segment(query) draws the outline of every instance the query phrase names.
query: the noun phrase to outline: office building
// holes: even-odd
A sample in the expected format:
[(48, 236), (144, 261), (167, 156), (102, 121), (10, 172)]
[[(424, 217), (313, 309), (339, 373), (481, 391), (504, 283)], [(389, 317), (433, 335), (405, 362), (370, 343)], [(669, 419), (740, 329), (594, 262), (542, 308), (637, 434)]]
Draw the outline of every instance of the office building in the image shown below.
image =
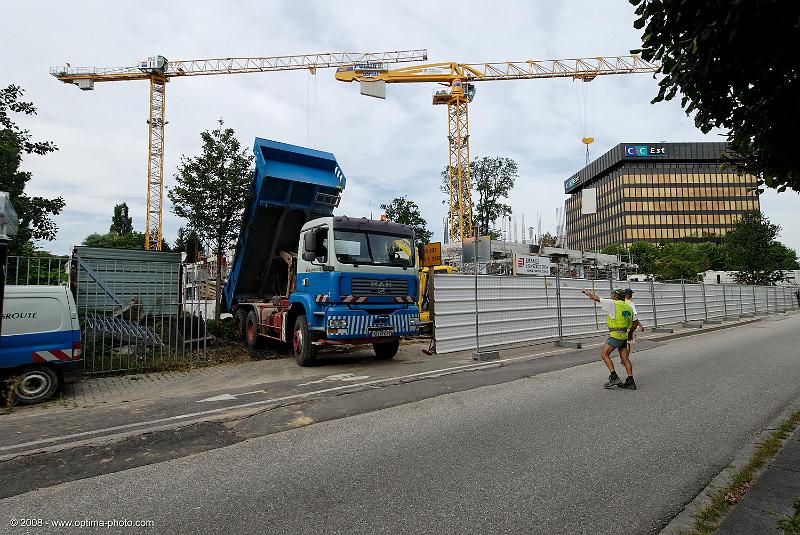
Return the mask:
[(748, 175), (738, 175), (734, 170), (721, 167), (727, 143), (621, 143), (565, 181), (565, 192), (570, 196), (566, 203), (567, 246), (572, 249), (597, 250), (612, 244), (627, 246), (636, 241), (698, 241), (724, 237), (746, 212), (760, 210), (755, 178)]

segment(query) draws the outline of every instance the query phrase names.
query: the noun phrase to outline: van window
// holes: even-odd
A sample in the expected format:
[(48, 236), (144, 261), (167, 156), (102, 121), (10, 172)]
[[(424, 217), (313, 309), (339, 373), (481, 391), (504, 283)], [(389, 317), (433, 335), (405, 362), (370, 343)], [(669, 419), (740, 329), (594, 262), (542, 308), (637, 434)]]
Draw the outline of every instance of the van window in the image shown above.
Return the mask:
[(2, 334), (6, 335), (27, 334), (41, 332), (48, 332), (62, 330), (65, 319), (69, 321), (64, 303), (55, 298), (47, 296), (24, 296), (17, 297), (6, 294), (3, 313)]

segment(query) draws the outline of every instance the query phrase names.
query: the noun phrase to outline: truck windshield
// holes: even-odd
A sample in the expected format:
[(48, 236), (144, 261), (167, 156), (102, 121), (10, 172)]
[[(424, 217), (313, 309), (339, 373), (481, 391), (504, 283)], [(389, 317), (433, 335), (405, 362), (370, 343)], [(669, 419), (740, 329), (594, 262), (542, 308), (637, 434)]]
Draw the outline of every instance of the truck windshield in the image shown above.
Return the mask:
[(334, 230), (334, 247), (337, 260), (342, 263), (384, 265), (408, 267), (413, 266), (415, 262), (413, 240), (407, 237), (352, 231)]

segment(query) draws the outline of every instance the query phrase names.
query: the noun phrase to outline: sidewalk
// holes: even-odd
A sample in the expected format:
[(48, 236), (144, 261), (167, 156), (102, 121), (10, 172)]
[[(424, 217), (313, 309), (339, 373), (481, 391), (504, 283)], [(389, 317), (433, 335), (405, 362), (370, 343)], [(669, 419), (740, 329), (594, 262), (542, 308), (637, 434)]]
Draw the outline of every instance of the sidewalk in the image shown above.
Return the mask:
[(784, 534), (783, 530), (779, 529), (778, 522), (781, 513), (792, 516), (794, 512), (793, 501), (800, 498), (800, 428), (799, 426), (787, 440), (780, 451), (756, 481), (752, 488), (745, 494), (741, 502), (733, 508), (715, 533), (719, 535)]

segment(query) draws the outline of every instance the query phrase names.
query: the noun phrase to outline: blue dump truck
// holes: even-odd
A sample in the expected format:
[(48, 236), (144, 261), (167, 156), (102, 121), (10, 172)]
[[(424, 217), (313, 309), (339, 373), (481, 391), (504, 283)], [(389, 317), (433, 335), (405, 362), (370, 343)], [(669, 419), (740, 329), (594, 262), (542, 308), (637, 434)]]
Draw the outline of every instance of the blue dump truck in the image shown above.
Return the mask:
[(228, 280), (223, 289), (223, 305), (234, 317), (237, 331), (252, 349), (268, 339), (291, 343), (296, 362), (302, 366), (310, 365), (321, 348), (334, 345), (371, 344), (378, 359), (391, 359), (398, 353), (400, 337), (418, 334), (419, 310), (417, 304), (419, 285), (413, 230), (407, 226), (385, 221), (333, 216), (333, 209), (338, 206), (346, 180), (333, 154), (256, 137), (254, 146), (255, 168), (251, 202), (246, 209)]

